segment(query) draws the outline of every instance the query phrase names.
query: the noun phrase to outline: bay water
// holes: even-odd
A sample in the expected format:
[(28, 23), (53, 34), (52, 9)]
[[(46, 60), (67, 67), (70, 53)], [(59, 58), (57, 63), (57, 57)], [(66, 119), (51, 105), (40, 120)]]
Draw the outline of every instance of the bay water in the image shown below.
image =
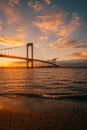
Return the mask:
[(28, 98), (33, 97), (41, 98), (60, 99), (70, 98), (77, 99), (82, 98), (86, 99), (87, 97), (87, 68), (33, 68), (29, 69), (25, 68), (1, 68), (0, 71), (0, 97), (14, 97), (15, 95), (15, 99), (17, 97), (24, 97)]

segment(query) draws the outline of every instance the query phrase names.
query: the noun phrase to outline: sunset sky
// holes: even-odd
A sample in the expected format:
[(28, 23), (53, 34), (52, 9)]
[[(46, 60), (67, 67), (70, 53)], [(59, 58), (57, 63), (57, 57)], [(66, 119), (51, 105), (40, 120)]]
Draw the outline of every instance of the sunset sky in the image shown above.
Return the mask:
[(24, 45), (28, 42), (33, 42), (36, 47), (41, 54), (48, 59), (51, 59), (57, 57), (61, 60), (76, 59), (87, 59), (87, 0), (0, 0), (0, 48), (2, 48), (6, 46), (19, 46)]

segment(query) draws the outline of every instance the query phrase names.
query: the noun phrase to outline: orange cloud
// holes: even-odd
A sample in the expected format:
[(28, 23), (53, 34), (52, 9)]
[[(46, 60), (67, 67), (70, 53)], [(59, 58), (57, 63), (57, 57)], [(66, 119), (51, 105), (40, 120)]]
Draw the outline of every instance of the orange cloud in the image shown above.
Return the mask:
[(64, 48), (68, 47), (71, 48), (69, 47), (74, 48), (76, 48), (81, 45), (80, 44), (78, 41), (78, 40), (73, 39), (69, 37), (62, 37), (64, 38), (59, 38), (56, 42), (57, 45)]
[(68, 54), (68, 56), (76, 58), (87, 58), (87, 52), (81, 52), (79, 53), (74, 53)]
[(47, 3), (45, 4), (49, 4), (47, 5), (51, 4), (51, 0), (45, 0), (43, 1)]
[(9, 3), (7, 3), (11, 6), (15, 5), (13, 4), (19, 5), (21, 3), (19, 1), (21, 0), (8, 0)]
[(4, 22), (0, 21), (0, 30), (4, 29), (3, 28), (3, 23)]
[(59, 35), (62, 36), (66, 36), (71, 34), (79, 29), (82, 24), (80, 21), (80, 17), (76, 14), (75, 13), (71, 16), (73, 16), (71, 21), (70, 22), (65, 24), (62, 26), (60, 32), (59, 30)]
[(28, 6), (32, 7), (35, 11), (39, 12), (43, 10), (43, 6), (38, 2), (40, 1), (37, 1), (33, 2), (28, 2)]
[(48, 40), (48, 37), (47, 36), (41, 36), (38, 38), (42, 41), (44, 41)]
[(55, 42), (49, 44), (49, 46), (55, 50), (55, 49), (58, 50), (72, 49), (75, 48), (79, 49), (83, 49), (87, 48), (87, 45), (83, 45), (80, 43), (81, 42), (76, 39), (73, 39), (69, 37), (60, 37), (62, 38), (58, 38)]
[(26, 38), (28, 34), (27, 33), (27, 29), (26, 25), (23, 25), (16, 28), (17, 37), (21, 39), (25, 39)]
[(79, 29), (82, 24), (81, 24), (79, 16), (77, 14), (73, 14), (72, 17), (72, 19), (70, 21), (66, 22), (66, 20), (68, 16), (69, 15), (65, 12), (60, 11), (59, 13), (54, 13), (42, 16), (38, 16), (38, 17), (37, 21), (33, 22), (33, 24), (43, 32), (46, 33), (52, 33), (56, 35), (61, 37), (61, 36), (65, 37), (63, 36), (67, 36), (73, 33)]
[[(4, 35), (4, 39), (2, 36), (1, 39), (1, 43), (5, 44), (9, 44), (10, 43), (14, 45), (15, 44), (17, 44), (17, 42), (22, 44), (24, 41), (24, 40), (27, 36), (27, 28), (25, 23), (23, 19), (16, 9), (7, 5), (6, 6), (3, 2), (0, 6), (0, 10), (2, 11), (4, 15), (7, 20), (8, 21), (4, 21), (6, 22), (5, 26), (7, 26), (7, 29), (10, 25), (11, 31), (8, 35), (7, 33), (7, 36)], [(0, 24), (0, 28), (2, 29), (2, 21)]]
[(58, 13), (54, 13), (47, 15), (42, 16), (38, 16), (38, 20), (32, 23), (37, 27), (41, 30), (41, 31), (45, 33), (49, 32), (53, 32), (54, 33), (55, 32), (56, 34), (59, 30), (64, 21), (63, 20), (66, 14), (62, 12)]
[(4, 5), (6, 4), (1, 4), (0, 6), (0, 10), (2, 10), (4, 14), (7, 19), (7, 24), (11, 24), (20, 25), (21, 22), (23, 22), (22, 18), (18, 12), (17, 11), (17, 10), (11, 7)]
[(14, 45), (12, 46), (16, 45), (20, 45), (24, 44), (23, 40), (20, 39), (15, 37), (9, 36), (5, 36), (1, 34), (0, 35), (0, 44), (7, 45)]

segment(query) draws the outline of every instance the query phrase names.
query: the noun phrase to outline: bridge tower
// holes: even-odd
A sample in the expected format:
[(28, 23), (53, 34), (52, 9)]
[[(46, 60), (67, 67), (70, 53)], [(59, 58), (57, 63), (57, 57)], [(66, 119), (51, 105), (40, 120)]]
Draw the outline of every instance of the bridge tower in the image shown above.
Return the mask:
[(53, 61), (54, 64), (56, 64), (56, 60), (59, 58), (54, 58)]
[[(33, 68), (33, 43), (27, 43), (26, 48), (27, 46), (26, 50), (27, 49), (26, 53), (27, 51), (27, 57), (26, 55), (27, 61), (27, 69), (29, 67), (28, 64), (30, 60), (31, 64), (31, 68)], [(31, 49), (31, 59), (29, 56), (29, 46)]]

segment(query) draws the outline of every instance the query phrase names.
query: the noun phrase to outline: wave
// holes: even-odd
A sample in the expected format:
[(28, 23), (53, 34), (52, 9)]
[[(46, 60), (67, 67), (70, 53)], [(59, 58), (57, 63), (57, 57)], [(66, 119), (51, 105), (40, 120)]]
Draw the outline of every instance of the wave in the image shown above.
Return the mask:
[(72, 83), (77, 84), (87, 84), (87, 81), (75, 81)]
[(79, 100), (77, 99), (82, 100), (87, 100), (87, 95), (57, 95), (59, 96), (52, 95), (48, 95), (47, 94), (43, 95), (44, 98), (57, 99), (70, 99), (77, 100), (75, 99)]
[(87, 95), (85, 94), (69, 94), (71, 93), (67, 94), (66, 93), (62, 93), (58, 94), (60, 93), (53, 94), (51, 93), (45, 94), (31, 93), (1, 93), (0, 96), (12, 98), (13, 97), (23, 97), (30, 98), (28, 97), (36, 98), (34, 97), (38, 98), (51, 99), (56, 99), (54, 100), (59, 99), (69, 99), (72, 100), (70, 99), (75, 100), (87, 100)]

